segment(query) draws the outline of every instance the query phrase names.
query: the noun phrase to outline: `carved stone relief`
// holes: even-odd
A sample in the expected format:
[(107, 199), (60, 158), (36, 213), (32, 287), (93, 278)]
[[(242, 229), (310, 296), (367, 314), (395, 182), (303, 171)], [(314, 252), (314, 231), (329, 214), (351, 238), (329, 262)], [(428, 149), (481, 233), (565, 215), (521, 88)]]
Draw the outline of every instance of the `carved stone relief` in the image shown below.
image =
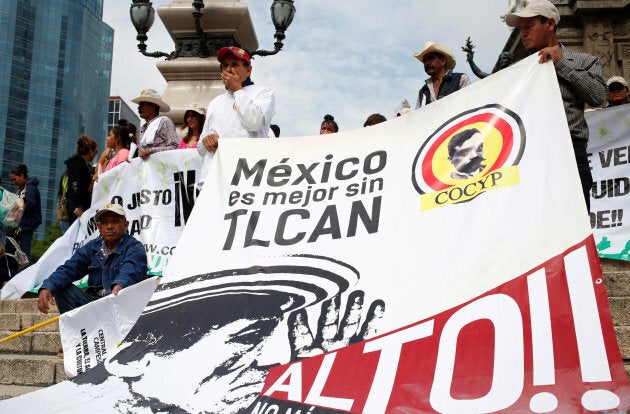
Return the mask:
[(583, 31), (581, 27), (558, 27), (556, 33), (557, 37), (559, 41), (567, 46), (579, 47), (580, 48), (582, 47), (584, 39)]
[(610, 21), (597, 21), (595, 22), (587, 22), (585, 25), (585, 30), (586, 34), (585, 39), (585, 48), (587, 52), (595, 56), (599, 59), (602, 69), (602, 73), (605, 79), (611, 75), (613, 66), (613, 38), (612, 25)]
[(581, 28), (571, 27), (558, 27), (556, 34), (559, 39), (573, 39), (583, 41), (583, 32)]

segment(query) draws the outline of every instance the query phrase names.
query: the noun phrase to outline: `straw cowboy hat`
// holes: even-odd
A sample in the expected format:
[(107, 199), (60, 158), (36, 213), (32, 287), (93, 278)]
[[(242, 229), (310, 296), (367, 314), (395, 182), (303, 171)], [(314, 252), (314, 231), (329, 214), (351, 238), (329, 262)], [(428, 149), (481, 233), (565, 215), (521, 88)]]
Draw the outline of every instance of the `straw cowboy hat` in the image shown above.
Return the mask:
[(170, 106), (163, 101), (160, 94), (156, 91), (152, 89), (145, 89), (141, 91), (140, 96), (131, 100), (133, 102), (138, 104), (141, 102), (147, 102), (152, 103), (159, 106), (159, 111), (165, 113), (170, 111)]
[(455, 68), (456, 63), (455, 58), (451, 51), (445, 47), (439, 44), (435, 43), (431, 41), (427, 41), (424, 46), (424, 50), (420, 53), (416, 52), (412, 55), (422, 62), (423, 62), (424, 56), (431, 53), (438, 53), (444, 56), (446, 61), (446, 68), (447, 70)]

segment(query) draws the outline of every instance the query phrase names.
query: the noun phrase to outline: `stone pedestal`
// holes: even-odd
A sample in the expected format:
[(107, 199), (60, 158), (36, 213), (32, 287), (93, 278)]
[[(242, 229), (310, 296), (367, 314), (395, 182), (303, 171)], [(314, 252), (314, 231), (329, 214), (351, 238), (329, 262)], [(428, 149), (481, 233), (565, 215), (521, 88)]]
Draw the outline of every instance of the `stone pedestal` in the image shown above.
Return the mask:
[(210, 55), (204, 58), (196, 57), (199, 49), (199, 42), (192, 13), (194, 9), (190, 0), (174, 0), (171, 4), (159, 6), (157, 12), (175, 43), (177, 57), (171, 60), (158, 62), (156, 66), (168, 83), (162, 99), (170, 105), (171, 110), (167, 115), (177, 124), (183, 123), (183, 116), (188, 105), (192, 103), (197, 103), (205, 107), (211, 99), (225, 91), (224, 86), (220, 78), (220, 66), (216, 58), (218, 50), (225, 46), (238, 46), (249, 51), (257, 50), (258, 43), (247, 5), (237, 0), (205, 0), (205, 6), (201, 11), (203, 15), (200, 22), (205, 35), (205, 43)]

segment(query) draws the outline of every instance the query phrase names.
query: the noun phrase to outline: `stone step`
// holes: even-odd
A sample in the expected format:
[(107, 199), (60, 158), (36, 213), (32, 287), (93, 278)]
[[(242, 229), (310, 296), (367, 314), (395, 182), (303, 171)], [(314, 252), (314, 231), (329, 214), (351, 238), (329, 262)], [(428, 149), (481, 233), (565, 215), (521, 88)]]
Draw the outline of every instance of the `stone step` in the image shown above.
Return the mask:
[[(0, 331), (12, 331), (17, 332), (31, 327), (35, 325), (46, 321), (59, 315), (55, 313), (50, 313), (47, 315), (38, 312), (36, 313), (0, 313)], [(59, 332), (59, 326), (58, 322), (53, 322), (37, 329), (37, 332)]]
[[(0, 313), (38, 313), (39, 311), (37, 306), (38, 300), (37, 298), (26, 298), (24, 299), (10, 299), (0, 300)], [(56, 307), (52, 307), (52, 311), (57, 312)]]
[(5, 385), (33, 386), (40, 387), (45, 387), (57, 383), (66, 379), (63, 363), (63, 359), (56, 356), (36, 355), (0, 354), (0, 384)]
[[(42, 332), (34, 331), (22, 335), (0, 344), (0, 354), (5, 353), (12, 353), (27, 354), (31, 353), (52, 354), (56, 354), (61, 346), (60, 336), (58, 332)], [(9, 331), (0, 331), (0, 337), (4, 338), (14, 333)]]
[[(56, 307), (51, 308), (52, 312), (47, 315), (42, 314), (37, 308), (37, 299), (20, 299), (16, 300), (0, 300), (0, 340), (16, 333), (46, 321), (58, 315)], [(61, 345), (59, 334), (59, 323), (56, 321), (40, 327), (36, 330), (29, 332), (0, 344), (0, 354), (13, 353), (21, 354), (38, 353), (46, 355), (56, 355)]]
[(24, 394), (42, 389), (43, 387), (32, 386), (18, 385), (0, 385), (0, 400), (8, 399), (19, 396)]

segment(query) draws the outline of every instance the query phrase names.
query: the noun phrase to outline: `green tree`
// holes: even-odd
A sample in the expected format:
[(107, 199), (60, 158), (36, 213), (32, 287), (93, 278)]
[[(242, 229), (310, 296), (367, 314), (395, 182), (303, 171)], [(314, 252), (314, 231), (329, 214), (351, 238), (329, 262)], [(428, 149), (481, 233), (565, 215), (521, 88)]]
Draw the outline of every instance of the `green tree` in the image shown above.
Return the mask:
[(51, 225), (45, 228), (45, 237), (41, 239), (37, 239), (33, 240), (31, 248), (31, 263), (35, 263), (44, 253), (56, 239), (62, 236), (62, 232), (59, 224), (60, 223), (56, 222)]

